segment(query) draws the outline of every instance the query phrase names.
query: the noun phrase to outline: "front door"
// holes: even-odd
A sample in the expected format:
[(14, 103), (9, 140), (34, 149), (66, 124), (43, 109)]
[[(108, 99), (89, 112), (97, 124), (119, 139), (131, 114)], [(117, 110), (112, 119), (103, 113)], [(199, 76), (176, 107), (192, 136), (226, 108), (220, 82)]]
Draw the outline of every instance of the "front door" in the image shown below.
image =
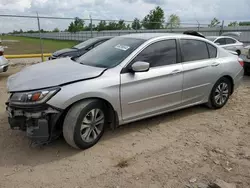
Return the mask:
[(157, 114), (170, 109), (178, 107), (181, 103), (182, 89), (183, 78), (182, 69), (183, 71), (182, 65), (177, 59), (177, 55), (176, 40), (166, 40), (162, 41), (156, 42), (147, 47), (131, 62), (129, 66), (138, 61), (142, 61), (150, 63), (150, 69), (146, 72), (132, 72), (128, 71), (121, 74), (121, 98), (122, 116), (124, 121), (129, 121), (152, 115)]

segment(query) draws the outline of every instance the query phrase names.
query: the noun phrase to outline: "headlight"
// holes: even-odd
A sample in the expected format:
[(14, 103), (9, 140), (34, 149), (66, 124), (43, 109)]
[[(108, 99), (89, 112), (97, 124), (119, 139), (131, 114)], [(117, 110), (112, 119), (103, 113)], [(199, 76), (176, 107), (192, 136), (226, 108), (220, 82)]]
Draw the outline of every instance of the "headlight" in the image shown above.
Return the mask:
[(27, 105), (38, 104), (44, 103), (47, 101), (53, 96), (61, 89), (59, 88), (53, 88), (51, 89), (47, 89), (35, 91), (30, 92), (14, 93), (12, 95), (10, 99), (10, 102), (14, 104), (18, 104), (22, 105), (29, 104)]

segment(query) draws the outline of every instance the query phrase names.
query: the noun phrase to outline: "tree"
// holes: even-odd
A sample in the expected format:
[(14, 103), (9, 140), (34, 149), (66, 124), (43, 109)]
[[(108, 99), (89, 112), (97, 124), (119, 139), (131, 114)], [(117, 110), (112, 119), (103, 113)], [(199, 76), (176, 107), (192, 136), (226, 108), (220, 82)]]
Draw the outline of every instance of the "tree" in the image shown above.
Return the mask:
[(126, 25), (124, 21), (125, 20), (118, 20), (120, 21), (116, 24), (116, 28), (114, 28), (118, 30), (122, 30), (126, 29)]
[(239, 22), (239, 26), (250, 26), (250, 22)]
[(51, 32), (59, 32), (61, 31), (57, 28), (56, 28)]
[(175, 14), (171, 14), (168, 19), (167, 27), (176, 28), (180, 26), (180, 17), (179, 16)]
[(220, 22), (217, 18), (213, 18), (211, 21), (210, 25), (208, 26), (211, 27), (215, 27), (219, 25), (220, 23)]
[(106, 21), (100, 21), (96, 28), (98, 32), (99, 31), (106, 30), (107, 28), (107, 26)]
[(147, 29), (158, 29), (163, 28), (163, 23), (165, 22), (164, 19), (165, 19), (164, 17), (164, 13), (163, 9), (158, 6), (153, 10), (151, 10), (149, 14), (145, 16), (142, 22), (143, 27)]
[(137, 18), (135, 18), (132, 24), (132, 28), (135, 30), (137, 30), (141, 29), (142, 26), (140, 20)]
[(71, 32), (76, 32), (83, 31), (84, 29), (84, 23), (85, 25), (84, 20), (80, 19), (81, 18), (76, 17), (74, 21), (70, 23), (69, 28), (68, 26), (68, 31)]
[(130, 24), (127, 24), (126, 28), (127, 30), (131, 30), (131, 28)]
[(112, 21), (113, 22), (109, 22), (106, 28), (108, 30), (115, 30), (116, 28), (116, 23)]
[(234, 27), (239, 26), (238, 22), (236, 21), (232, 22), (231, 21), (228, 25), (228, 27)]

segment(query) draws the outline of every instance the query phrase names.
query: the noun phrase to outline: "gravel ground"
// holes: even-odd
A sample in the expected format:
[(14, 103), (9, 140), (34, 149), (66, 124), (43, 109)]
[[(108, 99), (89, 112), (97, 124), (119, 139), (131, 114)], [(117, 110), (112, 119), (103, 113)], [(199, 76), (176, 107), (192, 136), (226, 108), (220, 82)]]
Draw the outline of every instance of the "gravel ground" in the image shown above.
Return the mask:
[(29, 141), (23, 132), (10, 130), (7, 121), (7, 116), (4, 112), (4, 103), (7, 99), (5, 84), (8, 76), (22, 68), (13, 66), (8, 73), (0, 74), (0, 172), (0, 188), (52, 188), (71, 187), (76, 188), (101, 187), (110, 188), (143, 187), (156, 188), (160, 187), (173, 188), (181, 188), (193, 182), (199, 182), (208, 183), (218, 178), (230, 183), (236, 184), (238, 188), (250, 188), (250, 77), (245, 77), (241, 86), (233, 95), (226, 106), (219, 110), (211, 110), (201, 106), (194, 107), (163, 115), (126, 125), (114, 131), (107, 131), (104, 136), (96, 146), (84, 151), (75, 150), (70, 147), (61, 139), (47, 146), (37, 148), (29, 147)]

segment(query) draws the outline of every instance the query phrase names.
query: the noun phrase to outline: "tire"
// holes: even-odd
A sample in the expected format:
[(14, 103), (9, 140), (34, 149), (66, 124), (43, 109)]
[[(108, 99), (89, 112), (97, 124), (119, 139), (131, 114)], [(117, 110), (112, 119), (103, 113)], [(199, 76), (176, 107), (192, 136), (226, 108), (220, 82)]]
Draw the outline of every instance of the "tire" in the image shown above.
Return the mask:
[(240, 50), (236, 50), (236, 51), (239, 57), (241, 55), (241, 51)]
[(244, 67), (244, 75), (250, 76), (250, 68), (246, 67)]
[[(104, 104), (101, 101), (97, 100), (85, 100), (87, 101), (82, 101), (75, 104), (70, 108), (65, 118), (63, 126), (63, 135), (67, 143), (71, 146), (78, 149), (87, 149), (93, 146), (99, 141), (102, 136), (104, 132), (104, 129), (107, 123), (107, 116)], [(100, 123), (99, 121), (97, 124), (94, 120), (94, 124), (91, 119), (95, 116), (96, 118), (95, 119), (99, 118)], [(103, 115), (103, 120), (100, 119)]]
[(230, 80), (224, 77), (223, 77), (217, 81), (214, 86), (211, 92), (208, 104), (206, 105), (210, 108), (215, 109), (219, 109), (223, 107), (227, 102), (231, 94), (232, 88), (232, 84)]

